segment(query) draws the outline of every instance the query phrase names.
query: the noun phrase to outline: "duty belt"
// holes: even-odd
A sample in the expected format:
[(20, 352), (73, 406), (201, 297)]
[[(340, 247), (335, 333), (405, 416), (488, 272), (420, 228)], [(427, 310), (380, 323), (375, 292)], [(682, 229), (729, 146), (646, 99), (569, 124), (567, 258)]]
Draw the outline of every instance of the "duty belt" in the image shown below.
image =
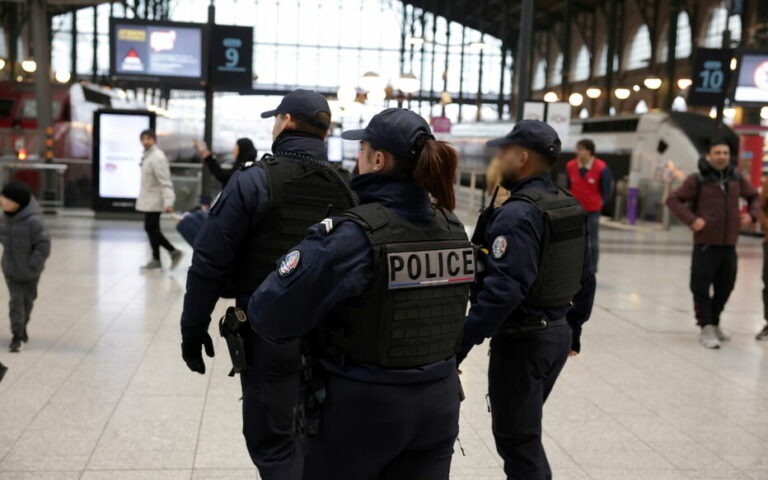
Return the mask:
[(567, 320), (563, 318), (556, 320), (551, 320), (541, 317), (531, 317), (519, 322), (514, 321), (505, 323), (499, 330), (497, 335), (502, 337), (509, 336), (522, 336), (530, 333), (537, 332), (560, 326), (567, 325)]

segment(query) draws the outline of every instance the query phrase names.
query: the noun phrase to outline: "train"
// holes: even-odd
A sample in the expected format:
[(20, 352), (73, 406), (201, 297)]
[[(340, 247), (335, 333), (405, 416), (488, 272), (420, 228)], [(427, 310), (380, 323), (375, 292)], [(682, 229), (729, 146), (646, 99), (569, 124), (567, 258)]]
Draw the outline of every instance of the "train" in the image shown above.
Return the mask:
[[(603, 213), (611, 216), (616, 213), (616, 195), (620, 196), (629, 186), (640, 189), (641, 216), (649, 220), (661, 220), (662, 189), (666, 183), (673, 185), (685, 178), (688, 174), (698, 171), (698, 162), (712, 138), (725, 138), (731, 146), (733, 161), (757, 187), (762, 178), (740, 161), (740, 137), (730, 127), (705, 115), (691, 112), (650, 112), (642, 115), (627, 115), (590, 119), (575, 119), (571, 122), (568, 136), (563, 143), (563, 148), (554, 171), (560, 185), (565, 185), (565, 163), (575, 157), (577, 142), (583, 138), (591, 138), (597, 146), (597, 156), (606, 161), (620, 188), (614, 189), (614, 198), (606, 202)], [(438, 134), (439, 139), (450, 142), (460, 153), (461, 184), (468, 185), (473, 174), (478, 178), (476, 187), (485, 188), (483, 172), (494, 152), (484, 145), (488, 139), (506, 135), (514, 126), (514, 122), (479, 122), (454, 125), (450, 134)]]
[[(69, 86), (52, 84), (52, 102), (54, 149), (54, 158), (61, 161), (90, 159), (92, 154), (92, 126), (94, 111), (102, 109), (155, 110), (157, 117), (158, 144), (166, 153), (171, 161), (185, 161), (195, 156), (192, 140), (202, 138), (202, 123), (184, 116), (172, 116), (161, 108), (149, 105), (138, 99), (132, 92), (79, 81)], [(33, 160), (41, 150), (37, 121), (37, 103), (33, 83), (0, 82), (0, 157), (7, 158), (26, 154), (28, 160)], [(216, 144), (216, 148), (225, 148)]]

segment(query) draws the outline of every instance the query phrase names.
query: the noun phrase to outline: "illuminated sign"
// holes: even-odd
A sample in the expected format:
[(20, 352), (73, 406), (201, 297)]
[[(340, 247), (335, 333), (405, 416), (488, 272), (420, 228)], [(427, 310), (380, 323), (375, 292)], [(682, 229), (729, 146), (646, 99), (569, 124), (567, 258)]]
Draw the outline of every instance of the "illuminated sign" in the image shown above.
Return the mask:
[(750, 50), (742, 52), (738, 61), (738, 70), (737, 79), (734, 91), (734, 101), (737, 103), (750, 103), (763, 105), (768, 104), (768, 50)]
[(207, 64), (205, 60), (207, 55), (204, 26), (197, 24), (166, 22), (152, 22), (128, 19), (111, 19), (111, 74), (126, 79), (142, 81), (161, 81), (172, 84), (199, 84), (205, 79)]
[(93, 160), (94, 198), (94, 210), (132, 210), (140, 191), (141, 175), (141, 163), (143, 148), (140, 142), (140, 133), (145, 130), (155, 128), (155, 113), (142, 111), (101, 110), (94, 113), (94, 144)]

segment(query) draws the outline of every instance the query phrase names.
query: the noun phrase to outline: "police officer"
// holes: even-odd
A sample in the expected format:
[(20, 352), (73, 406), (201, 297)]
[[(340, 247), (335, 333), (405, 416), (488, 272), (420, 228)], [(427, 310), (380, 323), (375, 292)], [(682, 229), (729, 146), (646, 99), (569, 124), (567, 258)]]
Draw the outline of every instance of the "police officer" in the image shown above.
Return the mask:
[(544, 122), (526, 120), (517, 123), (514, 129), (505, 137), (488, 142), (489, 146), (498, 147), (503, 186), (511, 191), (511, 197), (491, 215), (490, 220), (472, 240), (482, 245), (487, 253), (484, 276), (466, 321), (459, 359), (463, 359), (472, 347), (492, 336), (489, 371), (489, 395), (495, 441), (508, 479), (549, 480), (552, 476), (541, 441), (541, 425), (543, 405), (568, 357), (579, 353), (581, 325), (590, 317), (595, 286), (586, 239), (586, 216), (577, 201), (554, 185), (549, 174), (560, 150), (560, 141), (555, 131)]
[[(313, 332), (314, 346), (325, 377), (325, 402), (321, 407), (318, 433), (309, 440), (304, 479), (447, 479), (458, 426), (460, 392), (455, 359), (475, 267), (474, 256), (463, 226), (450, 211), (456, 206), (453, 188), (458, 160), (455, 150), (434, 138), (427, 123), (418, 115), (405, 109), (388, 109), (375, 116), (364, 130), (343, 132), (344, 139), (361, 141), (359, 175), (350, 182), (362, 204), (341, 216), (329, 218), (311, 228), (306, 239), (284, 256), (276, 272), (272, 273), (252, 296), (247, 314), (254, 330), (279, 342)], [(430, 203), (430, 192), (437, 205)]]
[[(181, 322), (183, 359), (192, 371), (205, 373), (202, 350), (210, 357), (214, 355), (212, 339), (207, 332), (211, 314), (219, 297), (226, 293), (233, 294), (239, 307), (245, 309), (249, 296), (274, 268), (276, 260), (289, 248), (301, 240), (307, 228), (332, 211), (340, 213), (353, 205), (354, 195), (346, 183), (347, 177), (327, 162), (324, 140), (330, 123), (330, 110), (327, 102), (319, 93), (298, 89), (285, 96), (277, 109), (261, 114), (263, 118), (274, 117), (272, 156), (264, 156), (261, 161), (245, 163), (232, 177), (219, 197), (214, 203), (198, 237), (188, 279)], [(242, 329), (247, 367), (241, 374), (243, 421), (243, 431), (250, 456), (264, 479), (300, 479), (301, 459), (296, 450), (292, 413), (298, 399), (300, 357), (298, 342), (288, 342), (278, 345), (268, 342), (248, 329)]]

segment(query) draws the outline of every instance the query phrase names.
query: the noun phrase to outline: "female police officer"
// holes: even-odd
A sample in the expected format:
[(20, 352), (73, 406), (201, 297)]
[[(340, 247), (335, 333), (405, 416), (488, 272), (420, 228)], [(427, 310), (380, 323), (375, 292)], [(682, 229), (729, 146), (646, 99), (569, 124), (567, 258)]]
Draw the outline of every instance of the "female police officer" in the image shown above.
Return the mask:
[[(468, 297), (468, 287), (474, 276), (474, 257), (463, 226), (449, 211), (456, 205), (453, 188), (458, 160), (454, 149), (434, 139), (426, 122), (412, 111), (390, 108), (375, 116), (365, 130), (344, 132), (344, 139), (361, 140), (360, 175), (350, 183), (363, 205), (312, 227), (304, 241), (284, 256), (277, 269), (252, 295), (247, 314), (255, 331), (278, 342), (313, 332), (313, 346), (325, 373), (327, 400), (321, 409), (319, 433), (310, 438), (304, 472), (304, 479), (447, 479), (458, 426), (459, 390), (455, 356)], [(430, 202), (428, 192), (434, 197), (437, 209)]]

